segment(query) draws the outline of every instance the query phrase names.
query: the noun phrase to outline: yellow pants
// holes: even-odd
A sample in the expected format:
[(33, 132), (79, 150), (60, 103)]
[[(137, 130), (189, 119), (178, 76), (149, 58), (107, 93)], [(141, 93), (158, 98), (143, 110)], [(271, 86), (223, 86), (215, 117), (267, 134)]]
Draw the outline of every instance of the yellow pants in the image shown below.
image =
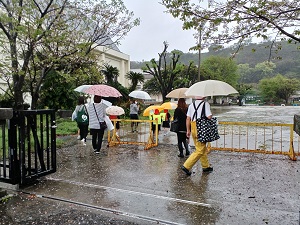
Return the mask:
[(195, 146), (195, 150), (189, 157), (185, 162), (183, 166), (187, 169), (190, 170), (191, 170), (198, 160), (200, 159), (201, 164), (202, 168), (207, 168), (210, 166), (207, 155), (206, 143), (199, 142), (197, 139), (197, 132), (196, 123), (197, 122), (193, 121), (191, 123), (191, 133)]

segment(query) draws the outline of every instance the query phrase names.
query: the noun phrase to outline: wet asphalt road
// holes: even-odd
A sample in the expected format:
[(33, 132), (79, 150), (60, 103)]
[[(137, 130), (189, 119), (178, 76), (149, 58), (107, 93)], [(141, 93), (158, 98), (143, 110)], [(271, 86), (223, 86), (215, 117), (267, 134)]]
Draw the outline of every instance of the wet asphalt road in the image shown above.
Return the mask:
[[(298, 225), (300, 218), (300, 166), (299, 161), (290, 161), (286, 156), (280, 156), (239, 153), (211, 152), (209, 156), (215, 172), (208, 174), (203, 174), (199, 163), (194, 166), (192, 176), (188, 177), (179, 169), (185, 159), (177, 158), (178, 153), (175, 134), (170, 133), (166, 136), (161, 135), (159, 140), (160, 146), (143, 151), (143, 147), (125, 145), (103, 149), (100, 155), (95, 155), (89, 142), (87, 146), (83, 146), (76, 141), (76, 137), (69, 137), (70, 147), (58, 150), (57, 156), (58, 164), (57, 172), (42, 179), (37, 184), (21, 189), (25, 194), (20, 194), (13, 200), (1, 205), (0, 224), (173, 224), (293, 224)], [(214, 114), (224, 121), (232, 121), (233, 118), (259, 122), (260, 118), (265, 121), (292, 123), (294, 114), (298, 111), (298, 107), (264, 107), (264, 109), (255, 107), (224, 107), (213, 109)]]

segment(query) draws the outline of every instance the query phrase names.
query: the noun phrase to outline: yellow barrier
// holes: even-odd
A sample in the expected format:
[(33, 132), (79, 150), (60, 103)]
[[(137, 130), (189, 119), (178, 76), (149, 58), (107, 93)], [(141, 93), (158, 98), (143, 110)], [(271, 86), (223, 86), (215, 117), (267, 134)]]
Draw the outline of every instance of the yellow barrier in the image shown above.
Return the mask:
[(295, 153), (293, 144), (294, 138), (293, 124), (266, 123), (246, 122), (227, 122), (219, 121), (218, 129), (220, 135), (220, 139), (214, 142), (208, 144), (209, 151), (212, 150), (230, 151), (239, 152), (247, 152), (282, 155), (287, 155), (292, 160), (296, 160), (296, 155), (299, 155), (299, 150), (297, 154)]
[[(145, 150), (149, 149), (158, 145), (158, 126), (156, 126), (156, 129), (153, 136), (152, 127), (152, 122), (157, 123), (157, 121), (149, 120), (141, 120), (119, 119), (112, 119), (111, 121), (113, 122), (114, 126), (114, 130), (108, 132), (108, 138), (107, 136), (109, 146), (113, 146), (121, 144), (144, 145)], [(138, 123), (137, 130), (132, 132), (131, 125), (132, 121), (134, 123)], [(119, 122), (120, 126), (119, 130), (116, 129), (116, 123)]]
[[(300, 137), (294, 136), (293, 124), (266, 123), (248, 122), (229, 122), (219, 121), (218, 129), (220, 135), (220, 139), (211, 143), (208, 143), (208, 151), (215, 150), (225, 151), (272, 154), (279, 155), (287, 155), (292, 160), (296, 160), (296, 156), (300, 156)], [(111, 132), (108, 132), (108, 145), (111, 146), (122, 144), (143, 145), (145, 149), (150, 149), (151, 147), (158, 146), (158, 126), (153, 134), (151, 127), (152, 127), (152, 122), (156, 123), (158, 121), (148, 120), (113, 119), (112, 120), (115, 129)], [(132, 122), (138, 123), (138, 127), (137, 132), (132, 132), (131, 127)], [(294, 147), (294, 142), (297, 142), (298, 150), (295, 154)], [(116, 122), (120, 122), (120, 129), (116, 131)]]

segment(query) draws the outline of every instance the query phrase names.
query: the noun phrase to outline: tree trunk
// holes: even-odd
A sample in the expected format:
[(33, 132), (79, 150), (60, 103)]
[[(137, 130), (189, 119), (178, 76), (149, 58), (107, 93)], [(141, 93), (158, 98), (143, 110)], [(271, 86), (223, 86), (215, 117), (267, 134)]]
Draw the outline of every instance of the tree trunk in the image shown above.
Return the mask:
[(39, 94), (36, 92), (32, 95), (31, 108), (32, 109), (37, 109), (37, 102), (39, 98)]
[(15, 108), (17, 110), (23, 110), (24, 108), (23, 99), (23, 95), (22, 91), (18, 90), (15, 89), (14, 99), (15, 103), (14, 109)]
[(14, 105), (14, 109), (18, 110), (22, 110), (23, 108), (23, 94), (21, 90), (22, 85), (22, 81), (18, 71), (18, 65), (17, 53), (16, 40), (16, 36), (12, 36), (10, 40), (10, 46), (11, 62), (12, 72), (13, 82), (14, 100), (15, 104)]

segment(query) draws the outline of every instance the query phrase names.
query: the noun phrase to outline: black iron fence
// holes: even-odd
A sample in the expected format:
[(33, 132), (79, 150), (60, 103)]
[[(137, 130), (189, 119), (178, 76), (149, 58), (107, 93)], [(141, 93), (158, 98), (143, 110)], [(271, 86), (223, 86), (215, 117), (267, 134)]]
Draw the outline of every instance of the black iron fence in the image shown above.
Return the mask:
[(55, 110), (25, 110), (23, 111), (14, 111), (11, 119), (2, 119), (0, 115), (1, 134), (0, 132), (1, 141), (0, 148), (1, 146), (0, 155), (0, 181), (12, 184), (16, 184), (25, 185), (42, 176), (56, 172), (56, 133)]

